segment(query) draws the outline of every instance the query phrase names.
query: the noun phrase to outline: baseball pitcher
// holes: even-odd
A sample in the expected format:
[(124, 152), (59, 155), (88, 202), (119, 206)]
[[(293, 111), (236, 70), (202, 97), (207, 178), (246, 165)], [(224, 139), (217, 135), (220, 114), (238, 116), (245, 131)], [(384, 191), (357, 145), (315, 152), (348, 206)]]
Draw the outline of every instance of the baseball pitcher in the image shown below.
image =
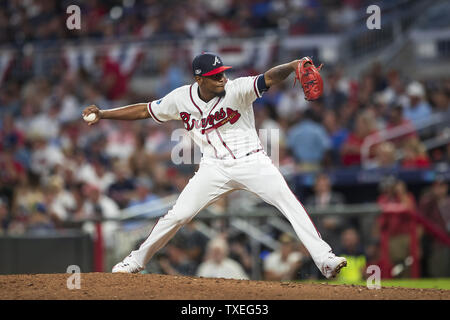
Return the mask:
[(330, 247), (322, 238), (302, 205), (291, 191), (282, 175), (263, 149), (256, 130), (252, 103), (271, 87), (283, 81), (294, 71), (302, 86), (307, 100), (317, 99), (322, 94), (323, 86), (319, 71), (314, 65), (311, 59), (307, 57), (274, 67), (263, 74), (229, 80), (223, 72), (232, 67), (224, 66), (220, 57), (212, 53), (203, 53), (193, 58), (192, 69), (195, 83), (177, 88), (161, 99), (145, 103), (140, 103), (103, 111), (94, 105), (84, 108), (83, 115), (90, 126), (102, 119), (131, 120), (151, 118), (159, 124), (171, 120), (181, 120), (192, 138), (202, 151), (202, 157), (198, 170), (181, 193), (172, 209), (158, 220), (147, 238), (139, 248), (113, 267), (112, 272), (137, 273), (143, 269), (155, 253), (167, 243), (181, 227), (192, 219), (203, 209), (224, 195), (234, 190), (247, 190), (259, 196), (266, 202), (276, 207), (291, 223), (297, 235), (310, 253), (316, 265), (326, 278), (333, 278), (347, 263), (345, 258), (335, 256)]

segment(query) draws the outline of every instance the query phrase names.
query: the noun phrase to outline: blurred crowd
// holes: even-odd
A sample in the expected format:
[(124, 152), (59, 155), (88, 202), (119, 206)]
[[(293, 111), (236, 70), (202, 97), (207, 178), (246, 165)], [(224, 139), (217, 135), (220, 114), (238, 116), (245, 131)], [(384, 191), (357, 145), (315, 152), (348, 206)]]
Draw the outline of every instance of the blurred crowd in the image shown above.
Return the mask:
[[(150, 119), (138, 121), (101, 121), (97, 126), (88, 126), (81, 119), (82, 108), (94, 103), (103, 109), (157, 98), (158, 87), (148, 96), (143, 97), (130, 90), (126, 79), (114, 75), (119, 69), (113, 66), (114, 62), (98, 59), (99, 70), (82, 70), (75, 74), (68, 74), (62, 68), (45, 78), (30, 78), (23, 82), (11, 77), (0, 90), (1, 136), (0, 218), (2, 233), (11, 234), (35, 233), (44, 234), (65, 228), (80, 228), (95, 235), (94, 225), (84, 220), (98, 218), (120, 218), (124, 209), (143, 204), (153, 207), (165, 196), (180, 193), (195, 170), (197, 165), (173, 165), (171, 152), (175, 142), (170, 137), (174, 129), (182, 127), (175, 121), (160, 126)], [(337, 68), (326, 76), (324, 98), (314, 102), (305, 102), (297, 89), (288, 83), (271, 89), (254, 103), (257, 129), (277, 129), (280, 137), (279, 164), (282, 172), (318, 172), (322, 170), (361, 166), (361, 142), (370, 134), (400, 126), (412, 129), (404, 135), (378, 145), (371, 155), (371, 167), (420, 169), (450, 162), (450, 145), (427, 153), (414, 126), (429, 115), (449, 116), (449, 80), (427, 82), (407, 81), (395, 70), (385, 70), (376, 64), (357, 81), (347, 80)], [(207, 276), (250, 278), (253, 264), (247, 239), (236, 240), (226, 234), (212, 241), (193, 228), (186, 227), (182, 233), (193, 233), (170, 243), (156, 260), (155, 271), (171, 274), (197, 274)], [(370, 261), (376, 261), (379, 254), (379, 236), (375, 230), (371, 242), (362, 246), (359, 224), (353, 220), (327, 216), (314, 221), (320, 232), (336, 251), (348, 254), (361, 269), (344, 272), (344, 277), (356, 279), (364, 276), (363, 267)], [(280, 244), (279, 251), (261, 253), (264, 278), (281, 280), (320, 277), (305, 248), (290, 235), (273, 234)], [(448, 185), (442, 180), (440, 189), (434, 185), (416, 200), (405, 184), (398, 180), (393, 187), (380, 187), (379, 204), (399, 203), (424, 215), (449, 235), (449, 206)], [(323, 208), (348, 202), (343, 195), (332, 191), (332, 185), (327, 174), (316, 174), (313, 195), (301, 201), (306, 205)], [(436, 265), (445, 266), (450, 259), (442, 253), (447, 249), (432, 239), (424, 237), (428, 249), (423, 255), (430, 264), (422, 270), (434, 270)], [(114, 233), (120, 225), (116, 220), (105, 223), (104, 234), (107, 248), (112, 249)], [(109, 95), (116, 87), (125, 88), (122, 95), (116, 97)], [(409, 255), (405, 248), (399, 255), (400, 261)], [(435, 275), (445, 275), (445, 271), (423, 271)], [(445, 134), (438, 127), (431, 135)], [(395, 153), (403, 149), (403, 157), (398, 159)], [(226, 201), (220, 205), (226, 210)], [(445, 261), (439, 264), (430, 261)]]
[[(132, 91), (130, 83), (132, 76), (124, 74), (117, 63), (99, 54), (92, 68), (70, 73), (56, 60), (44, 77), (14, 70), (6, 75), (0, 88), (0, 234), (46, 234), (65, 228), (79, 228), (94, 234), (94, 225), (84, 220), (99, 218), (121, 218), (125, 209), (144, 204), (155, 207), (166, 196), (181, 192), (195, 170), (197, 165), (174, 165), (170, 155), (177, 141), (170, 140), (173, 129), (182, 128), (182, 123), (170, 122), (160, 126), (150, 119), (138, 121), (100, 121), (99, 125), (89, 126), (81, 120), (81, 110), (92, 103), (104, 109), (161, 98), (168, 90), (184, 84), (179, 81), (191, 72), (175, 65), (163, 70), (159, 77), (160, 86), (150, 86), (146, 96)], [(370, 149), (366, 165), (370, 168), (419, 169), (448, 166), (450, 162), (450, 144), (427, 150), (423, 139), (449, 135), (448, 121), (424, 132), (415, 129), (432, 116), (441, 119), (450, 119), (450, 79), (430, 79), (419, 81), (375, 63), (357, 79), (349, 79), (340, 66), (327, 66), (324, 73), (324, 96), (315, 102), (305, 102), (300, 89), (289, 81), (272, 88), (254, 103), (254, 110), (257, 129), (275, 130), (279, 139), (279, 168), (285, 174), (362, 167), (361, 145), (368, 136), (376, 137), (402, 128), (406, 133), (375, 145)], [(343, 29), (344, 16), (350, 21), (365, 1), (345, 1), (345, 6), (337, 6), (335, 1), (155, 1), (143, 1), (147, 9), (141, 10), (136, 0), (119, 1), (70, 1), (70, 4), (79, 4), (88, 15), (80, 36), (105, 38), (131, 34), (140, 37), (176, 35), (191, 36), (251, 35), (255, 30), (286, 25), (289, 32), (297, 34)], [(221, 235), (211, 240), (200, 233), (193, 224), (185, 227), (155, 260), (154, 268), (164, 273), (249, 278), (254, 266), (246, 236), (230, 234), (230, 230), (221, 230)], [(33, 40), (65, 39), (75, 36), (64, 31), (65, 8), (67, 1), (9, 1), (0, 5), (0, 44), (22, 43)], [(384, 184), (379, 193), (378, 204), (396, 203), (426, 216), (448, 236), (450, 228), (448, 184), (440, 180), (424, 189), (417, 199), (401, 181)], [(379, 258), (377, 229), (372, 242), (361, 246), (360, 225), (351, 219), (324, 217), (317, 219), (316, 224), (323, 237), (340, 253), (354, 258), (353, 269), (343, 276), (353, 279), (364, 276), (362, 270), (366, 264)], [(273, 234), (280, 244), (279, 250), (265, 250), (261, 254), (264, 279), (283, 280), (320, 277), (307, 252), (290, 234)], [(312, 197), (301, 199), (307, 206), (325, 207), (348, 202), (343, 195), (335, 192), (327, 175), (317, 174)], [(441, 275), (450, 270), (443, 261), (450, 261), (446, 248), (424, 234), (424, 275)], [(119, 221), (110, 221), (104, 225), (106, 246), (111, 249)], [(238, 71), (230, 72), (229, 77), (261, 73), (266, 70)], [(270, 155), (270, 136), (261, 138)], [(400, 251), (397, 260), (403, 262), (406, 253)], [(435, 265), (443, 266), (444, 270), (435, 270)], [(326, 13), (320, 5), (327, 2)], [(165, 12), (166, 5), (176, 8)], [(177, 19), (182, 11), (185, 19)]]
[[(338, 32), (349, 29), (365, 12), (365, 8), (372, 3), (366, 0), (248, 0), (244, 1), (232, 0), (196, 0), (188, 1), (172, 0), (168, 1), (148, 0), (143, 1), (127, 0), (66, 0), (62, 1), (50, 0), (13, 0), (0, 3), (0, 44), (22, 44), (29, 41), (39, 40), (48, 42), (69, 39), (107, 39), (120, 38), (147, 39), (151, 37), (219, 37), (228, 35), (239, 36), (253, 36), (268, 31), (279, 31), (290, 34), (306, 34), (332, 32)], [(82, 11), (81, 31), (76, 33), (70, 32), (65, 26), (68, 15), (65, 10), (71, 5), (78, 5)]]
[[(123, 121), (101, 121), (97, 126), (87, 126), (81, 119), (81, 111), (86, 105), (95, 104), (102, 109), (157, 99), (159, 88), (155, 88), (146, 96), (137, 95), (129, 87), (130, 77), (122, 77), (116, 63), (100, 57), (95, 68), (70, 74), (60, 67), (47, 76), (16, 79), (11, 75), (0, 89), (1, 139), (0, 147), (2, 172), (1, 181), (2, 194), (7, 197), (15, 220), (28, 215), (37, 198), (48, 207), (54, 201), (59, 202), (56, 215), (61, 221), (67, 217), (80, 215), (87, 195), (91, 197), (97, 192), (108, 197), (120, 209), (180, 191), (194, 170), (196, 165), (175, 166), (171, 160), (172, 147), (179, 142), (170, 140), (173, 129), (182, 128), (182, 123), (170, 122), (160, 127), (151, 119), (131, 122)], [(257, 129), (275, 130), (279, 137), (279, 166), (283, 173), (314, 172), (321, 170), (362, 166), (361, 147), (365, 137), (388, 133), (402, 127), (406, 133), (375, 145), (370, 149), (368, 165), (372, 168), (400, 168), (415, 169), (430, 168), (438, 164), (448, 165), (450, 158), (450, 143), (427, 151), (416, 126), (433, 115), (441, 120), (450, 117), (450, 80), (439, 80), (423, 83), (403, 78), (396, 70), (383, 70), (383, 66), (376, 64), (357, 80), (348, 80), (338, 68), (329, 70), (325, 80), (325, 90), (322, 98), (313, 102), (305, 101), (298, 87), (292, 88), (290, 81), (285, 81), (281, 86), (272, 88), (254, 103), (255, 116)], [(448, 122), (426, 131), (429, 138), (448, 134)], [(270, 139), (262, 136), (263, 143), (271, 152)], [(21, 203), (13, 200), (19, 192)], [(160, 77), (163, 83), (167, 73)], [(27, 204), (28, 194), (31, 202)]]

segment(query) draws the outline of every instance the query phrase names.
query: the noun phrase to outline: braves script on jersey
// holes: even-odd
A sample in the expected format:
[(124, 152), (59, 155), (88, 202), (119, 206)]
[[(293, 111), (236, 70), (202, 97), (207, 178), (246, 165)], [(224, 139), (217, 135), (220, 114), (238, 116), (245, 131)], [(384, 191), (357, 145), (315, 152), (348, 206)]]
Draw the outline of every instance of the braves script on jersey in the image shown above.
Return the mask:
[(202, 101), (198, 94), (198, 84), (187, 85), (174, 90), (162, 99), (148, 103), (148, 110), (154, 120), (160, 123), (170, 120), (181, 120), (195, 142), (200, 148), (204, 157), (219, 159), (238, 159), (255, 152), (263, 151), (263, 149), (256, 130), (252, 103), (257, 98), (262, 96), (257, 84), (260, 76), (244, 77), (233, 80), (228, 80), (225, 86), (226, 96), (218, 96), (207, 102)]

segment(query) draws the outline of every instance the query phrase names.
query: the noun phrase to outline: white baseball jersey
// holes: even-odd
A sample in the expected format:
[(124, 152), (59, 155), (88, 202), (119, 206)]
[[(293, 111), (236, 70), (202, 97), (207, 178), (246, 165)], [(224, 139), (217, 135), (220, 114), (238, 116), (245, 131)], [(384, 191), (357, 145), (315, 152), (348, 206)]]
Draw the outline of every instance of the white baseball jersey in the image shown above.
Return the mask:
[(263, 148), (255, 128), (254, 116), (252, 102), (262, 96), (257, 87), (257, 81), (260, 76), (244, 77), (226, 81), (225, 88), (226, 94), (222, 97), (216, 97), (208, 102), (201, 100), (198, 94), (198, 84), (187, 85), (174, 90), (161, 99), (148, 103), (148, 110), (153, 119), (159, 123), (171, 120), (181, 120), (193, 140), (200, 148), (204, 157), (219, 159), (238, 159), (255, 152), (263, 150)]

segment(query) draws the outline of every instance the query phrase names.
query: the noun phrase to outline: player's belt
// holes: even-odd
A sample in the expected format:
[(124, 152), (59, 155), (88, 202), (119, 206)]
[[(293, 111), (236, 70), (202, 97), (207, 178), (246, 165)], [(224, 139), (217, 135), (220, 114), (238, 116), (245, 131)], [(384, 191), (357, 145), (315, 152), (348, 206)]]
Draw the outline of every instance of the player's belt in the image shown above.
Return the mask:
[(263, 150), (264, 149), (260, 148), (258, 149), (257, 149), (247, 153), (245, 156), (249, 156), (250, 155), (258, 152)]

